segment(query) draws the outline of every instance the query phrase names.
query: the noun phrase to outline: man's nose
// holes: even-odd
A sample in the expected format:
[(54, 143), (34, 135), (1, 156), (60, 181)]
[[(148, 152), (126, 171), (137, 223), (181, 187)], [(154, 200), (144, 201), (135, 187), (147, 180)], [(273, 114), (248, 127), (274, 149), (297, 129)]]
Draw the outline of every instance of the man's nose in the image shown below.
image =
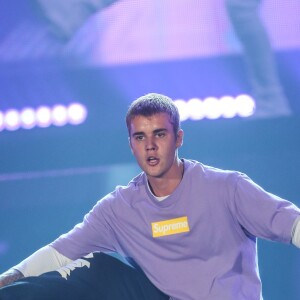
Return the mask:
[(148, 151), (155, 150), (157, 146), (156, 145), (153, 139), (154, 138), (149, 138), (148, 140), (147, 138), (146, 145), (146, 150)]

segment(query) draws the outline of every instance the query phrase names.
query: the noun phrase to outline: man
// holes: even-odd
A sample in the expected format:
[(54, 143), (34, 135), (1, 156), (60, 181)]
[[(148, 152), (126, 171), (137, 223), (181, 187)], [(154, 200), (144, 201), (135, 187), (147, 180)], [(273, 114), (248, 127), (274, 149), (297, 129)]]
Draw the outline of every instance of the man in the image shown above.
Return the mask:
[[(130, 148), (143, 172), (136, 177), (125, 187), (119, 187), (99, 201), (85, 217), (82, 223), (75, 226), (71, 231), (40, 250), (3, 275), (1, 280), (4, 284), (24, 275), (26, 277), (58, 269), (58, 272), (50, 272), (38, 277), (30, 277), (0, 289), (0, 300), (13, 299), (12, 294), (19, 295), (25, 291), (30, 297), (22, 299), (39, 299), (33, 295), (43, 294), (43, 299), (55, 299), (57, 291), (68, 299), (170, 299), (191, 300), (189, 299), (256, 300), (262, 299), (261, 284), (258, 272), (256, 246), (256, 237), (293, 244), (300, 247), (300, 210), (291, 203), (265, 191), (242, 173), (222, 170), (203, 165), (196, 161), (178, 158), (178, 149), (183, 143), (183, 131), (180, 127), (178, 110), (170, 98), (159, 94), (148, 94), (138, 99), (131, 104), (126, 117)], [(132, 264), (123, 263), (103, 253), (119, 253)], [(76, 296), (72, 298), (70, 290), (76, 290)], [(77, 260), (88, 253), (92, 254)]]

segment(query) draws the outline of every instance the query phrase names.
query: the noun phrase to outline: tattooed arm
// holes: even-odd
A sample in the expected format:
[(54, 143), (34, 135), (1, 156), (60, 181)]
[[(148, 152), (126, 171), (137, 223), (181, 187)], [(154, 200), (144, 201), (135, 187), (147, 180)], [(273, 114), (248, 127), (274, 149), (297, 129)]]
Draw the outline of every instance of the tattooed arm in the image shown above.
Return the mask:
[(24, 277), (24, 275), (19, 271), (15, 269), (12, 268), (8, 270), (0, 275), (0, 288), (13, 282)]
[(72, 261), (68, 258), (61, 254), (52, 247), (48, 245), (46, 245), (25, 259), (17, 265), (11, 268), (3, 274), (0, 274), (0, 288), (15, 281), (24, 277), (34, 276), (38, 276), (46, 272), (53, 271), (61, 267), (66, 265)]

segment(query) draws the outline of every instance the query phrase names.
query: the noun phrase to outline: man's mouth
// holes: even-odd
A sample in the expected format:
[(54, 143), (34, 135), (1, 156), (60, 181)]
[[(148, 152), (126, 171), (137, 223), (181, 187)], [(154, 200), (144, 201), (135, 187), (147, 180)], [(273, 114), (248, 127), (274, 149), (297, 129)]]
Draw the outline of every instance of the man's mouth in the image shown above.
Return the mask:
[(159, 163), (159, 159), (155, 157), (151, 156), (147, 158), (147, 161), (149, 165), (154, 166), (158, 164)]

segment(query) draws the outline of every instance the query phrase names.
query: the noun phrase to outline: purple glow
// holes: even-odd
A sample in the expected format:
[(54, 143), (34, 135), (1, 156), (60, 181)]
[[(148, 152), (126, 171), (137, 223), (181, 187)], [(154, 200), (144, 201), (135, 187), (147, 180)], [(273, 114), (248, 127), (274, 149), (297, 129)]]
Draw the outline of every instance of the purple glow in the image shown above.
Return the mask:
[(68, 117), (67, 113), (67, 109), (65, 106), (61, 105), (57, 105), (53, 107), (51, 116), (52, 118), (52, 123), (57, 126), (62, 126), (66, 125), (67, 121), (68, 121), (67, 118)]
[(87, 115), (87, 111), (85, 107), (82, 104), (78, 103), (73, 103), (69, 105), (67, 109), (67, 112), (69, 123), (73, 125), (77, 125), (83, 123), (86, 119)]
[[(118, 1), (107, 10), (98, 15), (75, 37), (75, 41), (70, 45), (78, 51), (93, 65), (134, 63), (154, 61), (160, 61), (223, 55), (229, 55), (235, 53), (241, 53), (241, 45), (229, 19), (224, 0), (198, 1), (200, 0), (178, 1), (171, 0), (157, 1), (140, 1), (142, 5), (135, 5), (136, 1)], [(300, 44), (300, 36), (299, 32), (300, 24), (300, 0), (287, 1), (278, 0), (276, 1), (264, 1), (259, 10), (262, 21), (266, 26), (266, 31), (270, 36), (275, 50), (298, 49)], [(246, 0), (234, 1), (240, 3), (240, 7), (246, 11), (250, 11), (252, 6)], [(135, 26), (135, 16), (139, 16), (139, 26)], [(153, 26), (154, 19), (161, 26)], [(126, 38), (122, 37), (126, 31)], [(177, 41), (181, 41), (179, 47)], [(281, 16), (289, 16), (284, 18)]]
[(39, 127), (49, 127), (51, 124), (51, 112), (50, 108), (45, 106), (40, 106), (36, 111), (36, 122)]
[(7, 111), (4, 116), (4, 125), (6, 129), (12, 131), (17, 130), (20, 126), (20, 120), (18, 111), (14, 109), (11, 109)]
[(34, 109), (30, 108), (25, 108), (21, 111), (20, 115), (21, 127), (25, 129), (29, 129), (33, 128), (36, 124), (36, 117)]
[(0, 255), (2, 255), (7, 254), (10, 248), (10, 246), (8, 242), (6, 241), (0, 241)]

